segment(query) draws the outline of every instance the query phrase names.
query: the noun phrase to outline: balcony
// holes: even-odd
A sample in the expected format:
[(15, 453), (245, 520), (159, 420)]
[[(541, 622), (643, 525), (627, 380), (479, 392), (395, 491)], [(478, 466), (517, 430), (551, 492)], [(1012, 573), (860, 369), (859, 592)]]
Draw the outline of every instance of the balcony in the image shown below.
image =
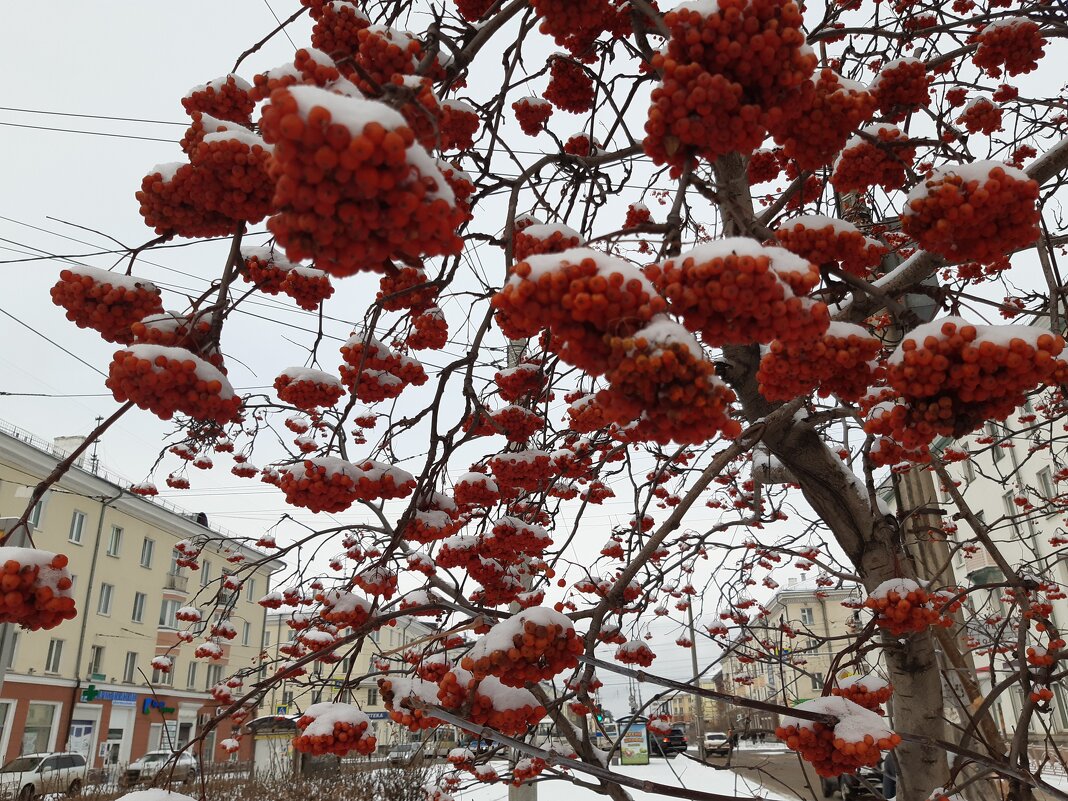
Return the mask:
[(164, 589), (177, 591), (183, 593), (187, 591), (188, 581), (188, 576), (178, 574), (168, 573), (165, 577)]

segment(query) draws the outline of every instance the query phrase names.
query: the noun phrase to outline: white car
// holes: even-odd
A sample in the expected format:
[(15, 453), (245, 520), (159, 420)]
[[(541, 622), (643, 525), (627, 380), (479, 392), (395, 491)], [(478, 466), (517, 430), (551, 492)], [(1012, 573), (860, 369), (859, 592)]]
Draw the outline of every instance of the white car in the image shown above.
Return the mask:
[(39, 753), (19, 756), (0, 768), (0, 799), (17, 799), (21, 801), (31, 801), (38, 796), (56, 793), (78, 794), (84, 785), (86, 770), (86, 760), (82, 754), (69, 752), (57, 753)]
[(128, 765), (122, 779), (123, 785), (128, 786), (151, 782), (161, 773), (164, 777), (171, 776), (171, 781), (191, 784), (196, 780), (198, 773), (198, 765), (194, 756), (186, 751), (179, 754), (165, 750), (149, 752)]
[(727, 734), (723, 732), (706, 732), (704, 736), (704, 745), (706, 754), (727, 755), (730, 750), (730, 740)]

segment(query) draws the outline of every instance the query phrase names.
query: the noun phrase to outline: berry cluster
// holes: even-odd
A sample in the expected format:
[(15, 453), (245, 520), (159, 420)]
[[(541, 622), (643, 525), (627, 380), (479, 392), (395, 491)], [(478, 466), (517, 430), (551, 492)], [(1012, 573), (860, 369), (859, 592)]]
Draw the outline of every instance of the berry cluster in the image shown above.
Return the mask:
[(324, 3), (321, 14), (312, 27), (311, 38), (312, 45), (339, 62), (347, 62), (354, 57), (359, 48), (359, 32), (369, 27), (370, 23), (366, 16), (351, 2), (335, 2)]
[(480, 680), (487, 676), (496, 676), (505, 686), (522, 687), (528, 682), (536, 683), (553, 677), (560, 673), (577, 665), (577, 655), (583, 652), (583, 644), (568, 617), (551, 609), (537, 608), (525, 610), (495, 625), (460, 662), (462, 666)]
[(377, 340), (357, 334), (352, 336), (340, 349), (345, 363), (340, 366), (341, 380), (357, 398), (366, 403), (371, 403), (398, 396), (409, 385), (421, 386), (429, 379), (420, 362), (396, 352)]
[(800, 170), (813, 170), (826, 166), (842, 148), (849, 137), (861, 125), (870, 119), (875, 109), (875, 97), (859, 85), (842, 78), (829, 68), (824, 68), (817, 79), (803, 83), (797, 94), (784, 109), (772, 128), (775, 141), (782, 146), (782, 156), (795, 162)]
[(543, 224), (536, 224), (525, 227), (521, 230), (516, 229), (514, 235), (513, 254), (516, 261), (522, 261), (533, 255), (560, 253), (583, 244), (584, 240), (580, 233), (565, 225)]
[(889, 122), (898, 122), (904, 120), (911, 114), (928, 105), (931, 99), (930, 88), (933, 76), (928, 75), (924, 61), (912, 58), (904, 58), (885, 63), (872, 83), (870, 88), (879, 111)]
[(719, 434), (731, 439), (741, 433), (740, 423), (729, 418), (729, 406), (736, 399), (733, 391), (715, 377), (714, 365), (706, 359), (696, 340), (680, 325), (662, 316), (629, 338), (614, 337), (608, 338), (612, 365), (605, 375), (610, 386), (597, 394), (597, 402), (607, 420), (624, 426), (638, 420), (635, 438), (665, 443), (694, 444), (704, 442)]
[(292, 260), (315, 258), (318, 267), (335, 276), (346, 276), (361, 270), (380, 270), (385, 262), (457, 253), (463, 244), (454, 231), (464, 215), (456, 206), (453, 193), (427, 154), (414, 144), (415, 135), (399, 113), (378, 102), (343, 96), (308, 85), (276, 90), (264, 108), (260, 125), (265, 139), (275, 146), (269, 172), (276, 181), (274, 203), (279, 212), (269, 219), (269, 227)]
[(684, 5), (666, 14), (664, 20), (671, 33), (667, 48), (653, 56), (652, 67), (663, 75), (662, 83), (654, 89), (646, 127), (645, 150), (657, 164), (670, 164), (675, 175), (698, 157), (712, 161), (731, 150), (748, 154), (761, 145), (767, 126), (775, 127), (796, 89), (812, 75), (817, 57), (805, 46), (801, 12), (796, 4), (782, 0), (723, 0), (712, 5)]
[(27, 548), (0, 547), (0, 622), (17, 624), (31, 631), (51, 629), (76, 616), (75, 602), (72, 596), (72, 580), (67, 568), (68, 558), (64, 555)]
[(414, 350), (438, 350), (444, 347), (448, 340), (448, 329), (446, 320), (440, 310), (435, 306), (420, 314), (411, 316), (412, 330), (405, 341), (407, 346)]
[(249, 95), (257, 102), (267, 99), (274, 90), (300, 84), (328, 87), (340, 78), (341, 74), (332, 58), (321, 50), (313, 48), (301, 48), (296, 51), (293, 62), (254, 76), (253, 80), (254, 86)]
[(177, 411), (197, 420), (221, 423), (237, 420), (242, 404), (225, 375), (216, 367), (186, 349), (148, 345), (133, 345), (115, 353), (111, 363), (106, 384), (117, 401), (132, 401), (141, 408), (151, 411), (162, 419), (169, 420)]
[(192, 88), (181, 101), (183, 107), (190, 115), (198, 111), (220, 119), (236, 123), (242, 126), (249, 126), (254, 106), (254, 102), (249, 93), (252, 87), (238, 76), (230, 74)]
[(319, 703), (311, 705), (297, 722), (297, 727), (301, 732), (293, 741), (293, 748), (299, 752), (314, 755), (330, 754), (341, 757), (353, 752), (366, 756), (374, 753), (378, 743), (372, 732), (370, 722), (366, 715), (355, 706), (341, 703)]
[(559, 55), (551, 57), (549, 62), (550, 80), (544, 92), (544, 98), (560, 109), (571, 113), (580, 114), (587, 112), (592, 108), (594, 100), (594, 89), (593, 80), (581, 64), (570, 58)]
[(847, 272), (860, 276), (867, 276), (889, 250), (885, 245), (864, 235), (851, 224), (845, 221), (820, 215), (805, 215), (782, 223), (775, 232), (776, 238), (782, 247), (816, 265), (835, 264)]
[(992, 77), (1000, 77), (1003, 69), (1010, 76), (1029, 73), (1037, 68), (1037, 62), (1043, 57), (1046, 40), (1040, 33), (1038, 24), (1030, 20), (1019, 18), (1002, 18), (988, 24), (975, 36), (979, 44), (972, 61)]
[[(776, 736), (813, 766), (819, 775), (829, 777), (855, 773), (859, 768), (877, 765), (882, 757), (882, 752), (895, 748), (902, 740), (897, 734), (889, 730), (880, 716), (844, 698), (831, 697), (809, 701), (799, 706), (803, 709), (815, 706), (820, 711), (834, 715), (840, 721), (833, 726), (819, 722), (789, 717), (783, 719), (783, 724), (776, 729)], [(837, 733), (839, 729), (849, 736), (862, 739), (847, 739)]]
[(512, 107), (523, 132), (530, 136), (536, 136), (544, 130), (547, 122), (552, 115), (553, 111), (552, 105), (545, 99), (536, 97), (525, 97), (513, 102)]
[(497, 484), (492, 478), (481, 473), (470, 472), (459, 477), (453, 487), (454, 498), (457, 504), (462, 507), (488, 507), (497, 503), (501, 497)]
[(927, 590), (916, 582), (909, 579), (896, 579), (885, 582), (875, 589), (866, 600), (864, 605), (875, 613), (877, 625), (896, 637), (924, 631), (931, 626), (950, 627), (953, 622), (951, 615), (960, 608), (960, 601), (950, 601), (950, 597), (944, 592)]
[(509, 402), (516, 402), (526, 398), (539, 395), (545, 387), (546, 379), (540, 364), (527, 362), (496, 372), (494, 376), (494, 380), (501, 398)]
[(988, 420), (1004, 419), (1024, 402), (1025, 395), (1039, 384), (1063, 383), (1068, 365), (1058, 357), (1064, 348), (1064, 340), (1058, 336), (1027, 326), (974, 326), (959, 318), (948, 318), (921, 326), (906, 337), (888, 362), (886, 382), (900, 396), (902, 403), (873, 408), (866, 428), (871, 433), (888, 435), (909, 449), (925, 445), (938, 435), (957, 437), (976, 429)]
[(438, 292), (437, 287), (429, 282), (425, 272), (421, 268), (406, 266), (399, 269), (390, 266), (380, 280), (380, 287), (377, 297), (378, 302), (385, 311), (397, 311), (409, 308), (416, 316), (434, 305)]
[(986, 97), (978, 97), (969, 102), (956, 122), (963, 124), (966, 130), (971, 133), (981, 133), (989, 136), (997, 131), (1002, 130), (1002, 109)]
[(650, 209), (644, 204), (640, 203), (633, 203), (628, 205), (627, 211), (623, 227), (625, 229), (630, 229), (639, 227), (648, 224), (652, 223), (652, 217)]
[(97, 331), (106, 341), (128, 344), (135, 340), (131, 327), (146, 317), (163, 311), (160, 290), (152, 284), (135, 277), (84, 266), (62, 269), (58, 281), (50, 290), (53, 303), (65, 309), (66, 317), (80, 328), (90, 328)]
[(324, 371), (299, 367), (286, 368), (275, 380), (274, 387), (280, 400), (289, 403), (298, 408), (308, 412), (321, 407), (332, 407), (344, 394), (344, 389), (337, 377)]
[(507, 283), (493, 298), (498, 323), (505, 335), (514, 338), (531, 337), (546, 328), (550, 334), (549, 347), (566, 361), (592, 374), (602, 374), (608, 366), (608, 349), (603, 337), (609, 332), (622, 335), (633, 332), (665, 309), (665, 305), (652, 286), (636, 269), (625, 263), (589, 249), (578, 248), (556, 255), (534, 256), (515, 265)]
[(612, 29), (617, 13), (609, 0), (589, 0), (585, 2), (577, 3), (572, 0), (531, 0), (531, 5), (542, 20), (539, 29), (541, 33), (552, 36), (557, 44), (563, 47), (574, 56), (582, 58), (592, 58), (590, 51), (592, 44), (603, 31)]
[(635, 664), (646, 667), (651, 665), (656, 656), (650, 648), (644, 642), (637, 640), (632, 640), (624, 643), (617, 650), (614, 658), (618, 661), (627, 664)]
[(843, 150), (835, 162), (830, 181), (839, 192), (866, 191), (869, 187), (878, 185), (889, 191), (903, 187), (905, 180), (905, 170), (912, 167), (916, 154), (916, 146), (895, 126), (877, 124), (863, 129), (854, 137), (847, 141)]
[(901, 214), (902, 229), (922, 247), (935, 252), (952, 261), (990, 261), (1034, 242), (1039, 236), (1038, 183), (1020, 170), (993, 161), (979, 161), (964, 165), (958, 165), (935, 171), (927, 181), (911, 190)]
[(462, 18), (470, 22), (477, 22), (491, 9), (497, 0), (454, 0), (457, 7), (458, 12)]
[(506, 491), (514, 488), (518, 488), (532, 492), (545, 487), (552, 478), (551, 467), (551, 457), (546, 451), (534, 450), (500, 453), (491, 457), (488, 462), (490, 468), (499, 487)]
[(487, 676), (474, 687), (470, 720), (480, 726), (488, 726), (507, 735), (514, 736), (521, 735), (545, 717), (546, 710), (528, 690), (503, 685), (502, 681), (494, 676)]
[(817, 338), (825, 331), (830, 321), (826, 305), (802, 297), (819, 282), (819, 273), (815, 266), (782, 248), (762, 246), (752, 240), (741, 238), (726, 238), (696, 248), (646, 270), (655, 286), (667, 300), (671, 312), (680, 316), (688, 330), (701, 333), (705, 342), (713, 345), (744, 344), (755, 342), (810, 340)]
[(883, 371), (874, 362), (883, 344), (861, 327), (845, 323), (833, 322), (823, 336), (813, 341), (782, 342), (776, 339), (770, 344), (768, 352), (761, 360), (757, 376), (760, 392), (768, 401), (787, 401), (818, 388), (821, 397), (836, 395), (843, 400), (858, 401)]
[(441, 115), (439, 131), (440, 139), (440, 149), (444, 151), (453, 150), (470, 150), (474, 145), (474, 140), (480, 125), (480, 118), (476, 110), (469, 105), (459, 100), (452, 99), (444, 101), (441, 105)]
[(845, 698), (880, 715), (884, 712), (882, 705), (888, 702), (892, 695), (893, 687), (886, 681), (875, 674), (864, 676), (854, 676), (838, 680), (837, 686), (833, 687), (831, 691), (833, 695)]
[(205, 353), (208, 349), (206, 339), (211, 327), (210, 320), (202, 316), (191, 317), (174, 312), (166, 312), (148, 316), (130, 326), (130, 332), (135, 343), (184, 348), (204, 357), (217, 366), (222, 364), (218, 352)]

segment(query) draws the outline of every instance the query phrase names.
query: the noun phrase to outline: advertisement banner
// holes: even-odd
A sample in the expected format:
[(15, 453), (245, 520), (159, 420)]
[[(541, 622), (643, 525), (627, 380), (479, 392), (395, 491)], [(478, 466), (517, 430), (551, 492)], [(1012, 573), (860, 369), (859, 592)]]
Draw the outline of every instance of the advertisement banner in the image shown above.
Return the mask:
[(624, 734), (621, 745), (621, 765), (648, 765), (650, 761), (648, 734), (646, 725), (640, 722), (630, 723)]

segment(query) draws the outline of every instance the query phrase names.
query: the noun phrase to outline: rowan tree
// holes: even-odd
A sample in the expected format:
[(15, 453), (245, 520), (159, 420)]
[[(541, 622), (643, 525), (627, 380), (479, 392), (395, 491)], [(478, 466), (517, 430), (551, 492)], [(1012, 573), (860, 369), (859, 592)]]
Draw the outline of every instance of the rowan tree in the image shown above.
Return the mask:
[[(715, 585), (722, 605), (705, 613), (700, 635), (757, 665), (775, 663), (784, 630), (754, 598), (781, 566), (797, 564), (828, 587), (860, 583), (862, 625), (831, 640), (838, 670), (878, 668), (883, 680), (828, 682), (824, 698), (793, 710), (771, 698), (785, 743), (829, 777), (897, 753), (901, 799), (1029, 797), (1035, 786), (1059, 798), (1026, 756), (1064, 670), (1064, 642), (1051, 614), (1064, 589), (1032, 564), (1008, 564), (995, 540), (997, 527), (1065, 513), (1056, 487), (1021, 487), (1018, 512), (1000, 521), (980, 521), (946, 468), (1025, 431), (1034, 451), (1062, 465), (1066, 407), (1059, 197), (1068, 163), (1064, 102), (1056, 87), (1066, 25), (1058, 4), (1012, 0), (892, 1), (699, 0), (663, 10), (653, 0), (374, 2), (304, 0), (281, 26), (299, 46), (292, 63), (254, 68), (258, 42), (247, 42), (230, 72), (174, 100), (190, 116), (183, 160), (130, 177), (152, 238), (118, 272), (65, 266), (51, 295), (72, 321), (118, 344), (106, 384), (123, 406), (96, 436), (134, 405), (176, 424), (157, 464), (171, 487), (189, 486), (185, 464), (212, 467), (208, 454), (231, 453), (233, 474), (276, 486), (290, 505), (321, 513), (367, 510), (375, 524), (311, 527), (293, 543), (255, 542), (268, 556), (291, 559), (290, 583), (260, 603), (293, 610), (287, 662), (239, 670), (225, 715), (245, 716), (277, 681), (315, 682), (310, 671), (366, 646), (370, 632), (410, 615), (434, 615), (439, 634), (404, 653), (379, 657), (373, 676), (344, 675), (334, 703), (308, 709), (294, 747), (315, 754), (374, 750), (352, 688), (377, 680), (396, 724), (417, 731), (454, 724), (525, 755), (499, 778), (482, 755), (449, 757), (463, 782), (554, 780), (582, 783), (618, 800), (635, 780), (608, 769), (585, 716), (571, 726), (565, 714), (591, 707), (599, 676), (635, 674), (674, 693), (645, 637), (652, 618), (679, 616)], [(236, 393), (229, 379), (228, 320), (264, 292), (320, 312), (304, 365), (277, 364), (273, 393)], [(187, 305), (137, 277), (138, 258), (165, 242), (224, 237), (231, 245), (206, 291)], [(29, 564), (8, 558), (4, 619), (47, 628), (70, 614), (61, 582), (34, 596), (38, 573), (63, 568), (50, 554)], [(978, 691), (977, 660), (996, 652), (1018, 655), (1016, 675), (993, 692), (1022, 689), (1020, 720), (1000, 731)], [(995, 586), (958, 586), (943, 555), (983, 547), (1003, 571)], [(631, 521), (608, 530), (587, 517), (610, 496), (632, 500)], [(365, 308), (333, 307), (334, 285), (367, 282)], [(550, 719), (570, 756), (534, 741), (532, 725)], [(323, 336), (323, 314), (351, 322), (353, 335), (339, 346)], [(609, 539), (592, 565), (568, 558), (571, 543)], [(323, 573), (297, 555), (307, 546), (336, 555)], [(993, 590), (1005, 600), (997, 622), (983, 610)], [(703, 507), (720, 515), (712, 527), (687, 523)], [(897, 508), (883, 507), (877, 487), (896, 487)], [(1053, 536), (1053, 566), (1062, 563), (1068, 538)], [(1005, 433), (999, 443), (980, 441), (991, 423)], [(754, 701), (730, 692), (722, 700), (745, 707)], [(922, 496), (932, 478), (945, 497)], [(152, 476), (132, 491), (156, 493)], [(188, 544), (190, 566), (206, 543)]]

